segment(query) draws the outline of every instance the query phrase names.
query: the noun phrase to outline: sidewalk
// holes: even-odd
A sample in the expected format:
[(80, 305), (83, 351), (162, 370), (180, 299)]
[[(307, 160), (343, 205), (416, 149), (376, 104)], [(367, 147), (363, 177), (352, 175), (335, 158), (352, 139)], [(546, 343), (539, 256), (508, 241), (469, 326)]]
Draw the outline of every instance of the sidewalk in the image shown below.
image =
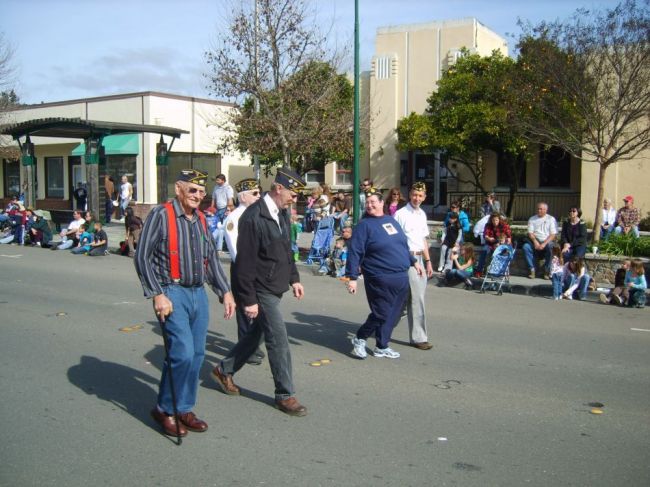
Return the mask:
[[(552, 297), (552, 289), (551, 282), (540, 278), (532, 279), (521, 276), (510, 276), (509, 284), (504, 284), (503, 288), (503, 292), (536, 297)], [(298, 244), (301, 250), (301, 259), (297, 264), (301, 271), (308, 272), (312, 270), (315, 275), (319, 266), (315, 265), (307, 265), (304, 261), (309, 251), (313, 237), (313, 233), (307, 233), (303, 232), (299, 234)], [(119, 247), (119, 242), (124, 240), (125, 234), (124, 223), (113, 222), (104, 226), (106, 232), (109, 240), (109, 250), (114, 253)], [(598, 284), (600, 291), (589, 291), (585, 301), (598, 302), (598, 296), (604, 290), (613, 287), (610, 285)], [(474, 286), (474, 293), (479, 291), (483, 279), (473, 278)], [(221, 259), (226, 263), (230, 262), (229, 254), (226, 250), (221, 253)], [(429, 281), (429, 286), (435, 286), (438, 281), (436, 275)], [(458, 284), (458, 289), (464, 292), (462, 284)], [(495, 294), (495, 291), (488, 291), (487, 294)], [(333, 279), (324, 275), (323, 279)]]

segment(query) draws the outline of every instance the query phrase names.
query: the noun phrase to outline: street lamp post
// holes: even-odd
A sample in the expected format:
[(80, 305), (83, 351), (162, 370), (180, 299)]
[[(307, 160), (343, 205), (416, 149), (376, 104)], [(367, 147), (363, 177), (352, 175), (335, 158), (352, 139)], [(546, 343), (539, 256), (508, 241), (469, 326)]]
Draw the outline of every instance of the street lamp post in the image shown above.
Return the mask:
[(354, 129), (353, 148), (354, 152), (353, 173), (353, 223), (356, 224), (358, 222), (360, 214), (359, 187), (359, 157), (360, 147), (359, 132), (360, 128), (359, 119), (359, 88), (360, 78), (359, 55), (359, 0), (355, 0), (355, 5), (354, 52), (355, 59), (354, 64), (354, 111), (353, 115), (354, 119)]

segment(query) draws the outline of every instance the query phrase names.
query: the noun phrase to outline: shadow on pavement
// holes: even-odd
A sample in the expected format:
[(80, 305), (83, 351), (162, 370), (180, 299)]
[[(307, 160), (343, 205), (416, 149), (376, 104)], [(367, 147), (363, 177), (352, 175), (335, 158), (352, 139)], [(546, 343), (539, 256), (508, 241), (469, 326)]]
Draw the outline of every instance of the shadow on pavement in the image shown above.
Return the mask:
[(67, 374), (70, 383), (74, 385), (89, 395), (95, 395), (99, 399), (113, 404), (148, 426), (155, 428), (155, 424), (150, 415), (150, 409), (156, 405), (157, 394), (154, 388), (158, 385), (158, 380), (140, 371), (114, 362), (103, 361), (95, 357), (85, 355), (81, 357), (80, 363), (69, 368)]
[(350, 337), (355, 334), (361, 323), (352, 322), (325, 315), (294, 312), (293, 315), (297, 323), (286, 322), (291, 344), (301, 344), (296, 340), (305, 341), (328, 348), (343, 355), (349, 355), (351, 348)]

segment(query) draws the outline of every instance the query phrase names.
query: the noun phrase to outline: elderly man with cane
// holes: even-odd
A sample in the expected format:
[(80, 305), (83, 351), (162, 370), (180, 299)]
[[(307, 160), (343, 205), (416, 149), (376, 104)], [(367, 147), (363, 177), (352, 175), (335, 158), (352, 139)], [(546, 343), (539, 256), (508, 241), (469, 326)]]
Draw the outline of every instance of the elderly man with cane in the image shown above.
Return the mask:
[(203, 433), (209, 426), (192, 412), (196, 402), (200, 369), (203, 362), (209, 317), (207, 296), (204, 287), (204, 281), (208, 282), (214, 292), (223, 298), (225, 319), (231, 318), (236, 308), (226, 276), (220, 264), (214, 242), (206, 228), (205, 217), (198, 208), (205, 194), (206, 174), (196, 170), (187, 169), (180, 172), (175, 185), (176, 198), (153, 209), (146, 220), (142, 230), (134, 261), (146, 298), (152, 298), (154, 310), (162, 328), (167, 358), (162, 373), (157, 404), (150, 414), (162, 427), (164, 434), (180, 437), (187, 435), (187, 430)]

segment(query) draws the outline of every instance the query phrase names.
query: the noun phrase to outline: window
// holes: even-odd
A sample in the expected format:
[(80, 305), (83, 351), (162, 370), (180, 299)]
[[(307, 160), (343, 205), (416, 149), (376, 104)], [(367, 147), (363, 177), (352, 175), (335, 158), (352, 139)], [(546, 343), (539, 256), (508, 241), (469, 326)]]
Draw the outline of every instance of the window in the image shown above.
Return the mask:
[(63, 157), (46, 157), (45, 160), (46, 184), (46, 198), (64, 198), (64, 176)]
[(526, 188), (526, 163), (522, 163), (523, 167), (518, 167), (518, 164), (511, 168), (510, 162), (497, 153), (497, 186), (506, 187), (510, 187), (513, 181), (513, 175), (512, 173), (513, 169), (520, 169), (519, 178), (519, 188)]
[(376, 79), (389, 79), (391, 76), (391, 58), (387, 57), (379, 57), (375, 59), (375, 75)]
[(311, 170), (307, 172), (306, 172), (304, 176), (305, 176), (305, 182), (309, 185), (317, 185), (324, 182), (324, 174), (323, 172), (319, 172), (315, 170)]
[(561, 148), (553, 146), (546, 150), (543, 148), (540, 149), (539, 164), (540, 173), (539, 174), (539, 187), (545, 187), (570, 188), (571, 162), (571, 156)]
[(352, 170), (338, 169), (336, 172), (336, 180), (335, 184), (338, 186), (352, 185)]
[(20, 193), (20, 163), (18, 160), (8, 159), (3, 159), (3, 174), (4, 186), (3, 188), (5, 199), (12, 195)]

